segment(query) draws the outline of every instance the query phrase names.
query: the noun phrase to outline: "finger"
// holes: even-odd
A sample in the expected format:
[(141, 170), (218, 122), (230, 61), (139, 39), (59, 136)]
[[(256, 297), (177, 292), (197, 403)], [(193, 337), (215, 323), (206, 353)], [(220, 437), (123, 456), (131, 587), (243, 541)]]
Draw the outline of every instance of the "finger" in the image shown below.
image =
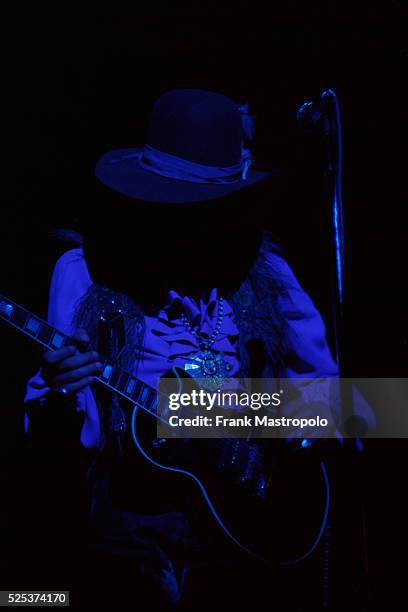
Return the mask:
[(76, 382), (66, 385), (64, 385), (64, 388), (69, 395), (71, 395), (80, 391), (85, 388), (94, 384), (95, 380), (93, 376), (89, 376), (82, 379)]
[(83, 343), (89, 343), (90, 339), (88, 334), (86, 330), (81, 328), (78, 328), (72, 337), (72, 339), (78, 342)]
[(48, 351), (44, 353), (43, 358), (44, 362), (48, 365), (53, 365), (58, 363), (61, 361), (70, 357), (76, 353), (76, 348), (72, 346), (67, 346), (60, 349), (53, 351)]
[(88, 348), (90, 343), (90, 339), (88, 333), (83, 329), (77, 329), (71, 339), (71, 341), (79, 350), (79, 351), (83, 352), (87, 351)]
[(90, 352), (82, 353), (71, 356), (65, 359), (59, 363), (59, 371), (72, 370), (94, 362), (100, 361), (100, 357), (98, 353), (94, 351)]
[(53, 378), (52, 385), (54, 387), (58, 387), (62, 385), (69, 383), (78, 381), (83, 378), (93, 374), (96, 374), (101, 371), (102, 367), (102, 363), (96, 362), (98, 363), (93, 363), (86, 366), (65, 372), (58, 375)]

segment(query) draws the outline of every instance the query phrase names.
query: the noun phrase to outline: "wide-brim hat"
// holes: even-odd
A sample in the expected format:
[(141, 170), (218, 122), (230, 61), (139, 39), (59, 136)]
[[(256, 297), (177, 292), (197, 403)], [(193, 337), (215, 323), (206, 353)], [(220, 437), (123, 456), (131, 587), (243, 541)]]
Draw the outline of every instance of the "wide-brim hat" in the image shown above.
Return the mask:
[(162, 95), (155, 104), (150, 119), (146, 146), (112, 150), (103, 155), (96, 164), (95, 175), (106, 186), (122, 195), (145, 201), (169, 203), (183, 203), (213, 200), (242, 190), (273, 176), (273, 172), (254, 171), (251, 157), (245, 141), (244, 118), (245, 110), (226, 96), (202, 90), (184, 89), (170, 91)]

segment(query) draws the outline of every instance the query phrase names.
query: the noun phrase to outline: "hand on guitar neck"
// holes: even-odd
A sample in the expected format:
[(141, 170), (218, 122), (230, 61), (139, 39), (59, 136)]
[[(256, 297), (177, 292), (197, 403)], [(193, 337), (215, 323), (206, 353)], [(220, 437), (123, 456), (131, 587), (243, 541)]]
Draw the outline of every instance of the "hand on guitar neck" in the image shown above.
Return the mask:
[(44, 353), (42, 359), (42, 373), (44, 380), (51, 391), (58, 392), (68, 396), (72, 396), (87, 386), (94, 384), (94, 376), (101, 372), (102, 368), (101, 358), (97, 352), (93, 351), (85, 351), (89, 343), (89, 338), (85, 330), (77, 330), (72, 339), (73, 344), (56, 350), (49, 350)]

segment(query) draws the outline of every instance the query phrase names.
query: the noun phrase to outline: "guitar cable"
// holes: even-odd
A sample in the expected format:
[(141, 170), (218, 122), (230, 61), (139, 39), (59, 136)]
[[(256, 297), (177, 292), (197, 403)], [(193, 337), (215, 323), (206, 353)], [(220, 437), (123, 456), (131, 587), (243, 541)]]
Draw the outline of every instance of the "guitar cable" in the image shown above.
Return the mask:
[(319, 544), (325, 531), (327, 525), (330, 506), (330, 484), (328, 475), (326, 467), (324, 461), (321, 461), (320, 466), (325, 487), (325, 505), (321, 525), (318, 532), (316, 537), (313, 543), (306, 552), (302, 555), (294, 559), (286, 561), (279, 561), (280, 565), (291, 565), (302, 561), (309, 557), (312, 554)]
[[(139, 441), (136, 429), (136, 418), (139, 407), (136, 403), (133, 409), (131, 420), (131, 429), (133, 440), (138, 450), (144, 458), (156, 467), (170, 472), (182, 474), (193, 479), (199, 488), (215, 520), (226, 534), (238, 547), (251, 556), (262, 562), (268, 562), (268, 560), (258, 555), (246, 547), (236, 539), (226, 526), (217, 512), (200, 480), (192, 473), (182, 469), (163, 465), (151, 458), (145, 451)], [(291, 565), (302, 561), (309, 557), (319, 545), (327, 524), (330, 504), (330, 485), (327, 470), (323, 460), (320, 465), (326, 492), (325, 505), (321, 525), (314, 541), (307, 551), (302, 555), (294, 559), (279, 562), (280, 565)]]

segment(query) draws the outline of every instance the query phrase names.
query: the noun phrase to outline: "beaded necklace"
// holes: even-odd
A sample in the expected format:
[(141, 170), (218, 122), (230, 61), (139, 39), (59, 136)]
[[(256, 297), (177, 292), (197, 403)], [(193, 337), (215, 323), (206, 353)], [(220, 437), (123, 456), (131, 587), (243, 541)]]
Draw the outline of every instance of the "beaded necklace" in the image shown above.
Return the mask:
[(200, 379), (199, 385), (206, 390), (214, 390), (221, 386), (231, 369), (231, 365), (226, 362), (222, 352), (214, 351), (212, 347), (218, 336), (221, 330), (223, 318), (224, 305), (223, 297), (218, 300), (217, 319), (213, 331), (208, 338), (204, 338), (202, 334), (189, 323), (185, 314), (181, 314), (181, 320), (186, 329), (196, 338), (199, 344), (200, 351), (189, 356), (189, 362), (185, 364), (185, 370), (196, 379)]

